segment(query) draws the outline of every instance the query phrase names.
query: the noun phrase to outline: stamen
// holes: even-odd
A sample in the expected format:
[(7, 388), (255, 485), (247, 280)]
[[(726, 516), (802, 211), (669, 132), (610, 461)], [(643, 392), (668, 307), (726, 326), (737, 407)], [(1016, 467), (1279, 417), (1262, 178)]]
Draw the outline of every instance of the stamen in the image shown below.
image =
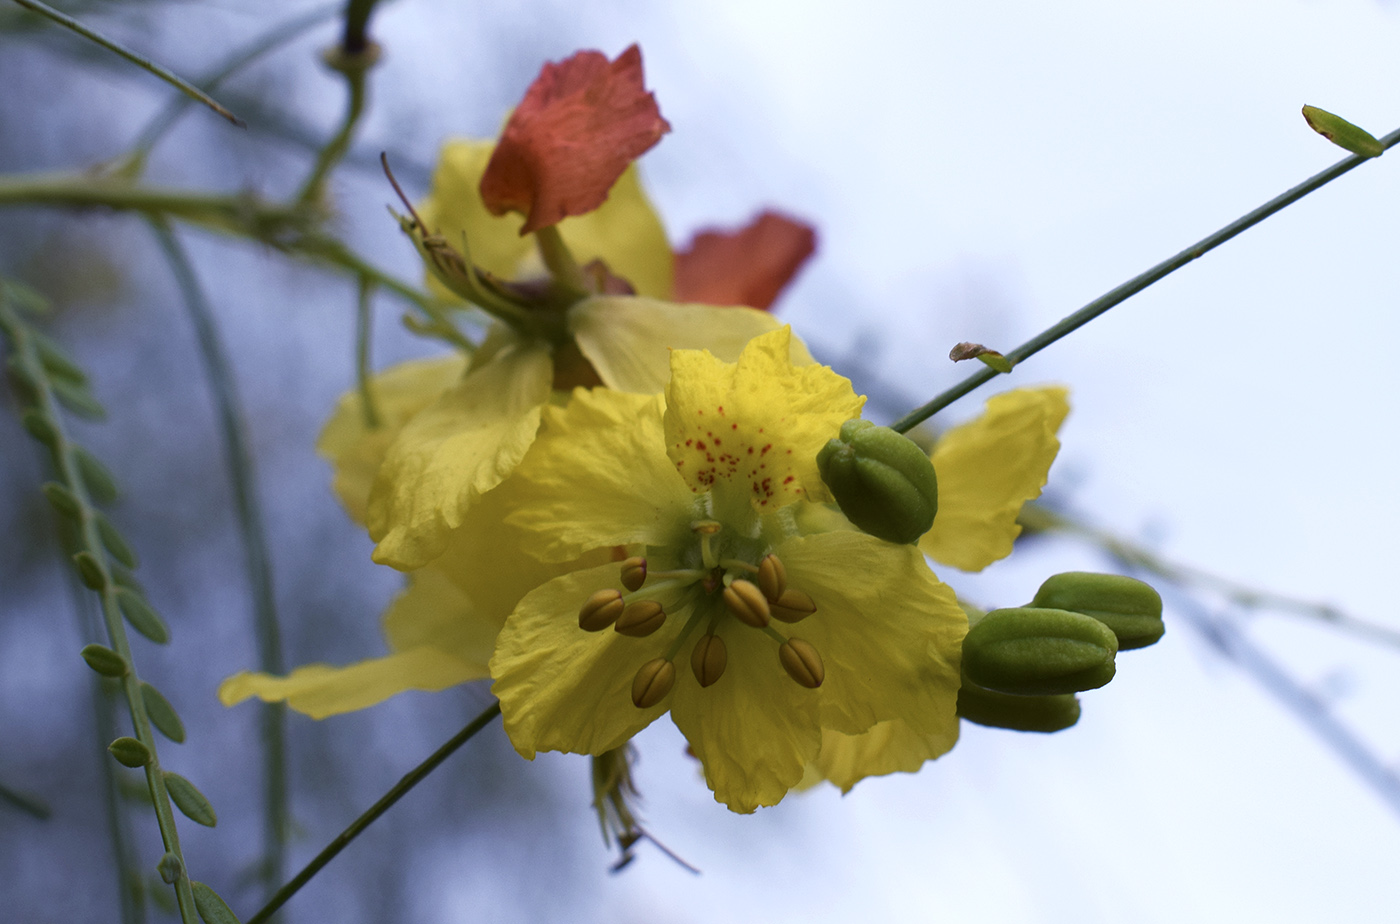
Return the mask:
[(705, 634), (699, 640), (692, 653), (691, 664), (694, 675), (702, 687), (707, 687), (716, 682), (722, 675), (727, 665), (727, 649), (722, 639), (714, 634)]
[(647, 579), (647, 560), (639, 555), (628, 558), (621, 563), (621, 583), (629, 591), (635, 592), (641, 588)]
[(799, 638), (789, 638), (779, 649), (779, 659), (784, 669), (796, 682), (805, 687), (814, 689), (820, 686), (824, 679), (824, 666), (820, 655), (812, 645)]
[(733, 580), (723, 591), (723, 599), (730, 612), (747, 625), (757, 628), (762, 628), (768, 625), (771, 616), (768, 602), (757, 585), (744, 579)]
[(777, 601), (772, 604), (770, 608), (774, 618), (787, 623), (796, 623), (816, 612), (816, 605), (810, 596), (804, 592), (793, 588), (787, 588)]
[(636, 708), (647, 709), (658, 704), (672, 689), (675, 679), (675, 668), (672, 662), (663, 658), (655, 658), (645, 663), (635, 675), (632, 687), (632, 699)]
[(579, 611), (578, 622), (581, 629), (591, 632), (601, 631), (616, 622), (625, 610), (621, 592), (615, 589), (604, 589), (596, 592), (589, 597)]
[(718, 567), (718, 561), (712, 545), (712, 537), (722, 529), (722, 524), (713, 520), (703, 520), (692, 523), (692, 529), (701, 539), (702, 562), (707, 570), (712, 570)]
[(767, 599), (773, 603), (778, 603), (782, 597), (787, 587), (787, 577), (785, 567), (779, 558), (774, 554), (770, 553), (761, 560), (757, 569), (758, 575), (758, 584)]
[(618, 633), (632, 637), (645, 637), (659, 629), (665, 621), (666, 615), (662, 606), (654, 600), (640, 600), (626, 606), (620, 617), (616, 621), (614, 628)]

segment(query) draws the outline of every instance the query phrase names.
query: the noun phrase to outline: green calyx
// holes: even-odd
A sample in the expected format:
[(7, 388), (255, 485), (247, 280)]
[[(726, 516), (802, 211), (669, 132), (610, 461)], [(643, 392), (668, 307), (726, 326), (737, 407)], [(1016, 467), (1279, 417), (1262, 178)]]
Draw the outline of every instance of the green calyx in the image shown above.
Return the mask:
[(1102, 687), (1114, 677), (1118, 639), (1106, 625), (1084, 614), (1058, 609), (1025, 607), (993, 610), (970, 629), (963, 643), (962, 673), (971, 683), (990, 691), (1018, 696), (1041, 696), (1067, 694)]
[(937, 510), (937, 482), (933, 467), (927, 455), (907, 437), (887, 427), (879, 427), (868, 421), (853, 419), (842, 425), (839, 438), (830, 440), (817, 456), (817, 464), (822, 477), (846, 517), (864, 532), (894, 543), (907, 544), (916, 542), (932, 526)]
[(1110, 628), (1117, 638), (1119, 650), (1135, 649), (1154, 644), (1164, 633), (1161, 596), (1149, 585), (1136, 579), (1120, 575), (1079, 572), (1067, 572), (1051, 576), (1041, 586), (1030, 606), (1067, 610), (1092, 617)]

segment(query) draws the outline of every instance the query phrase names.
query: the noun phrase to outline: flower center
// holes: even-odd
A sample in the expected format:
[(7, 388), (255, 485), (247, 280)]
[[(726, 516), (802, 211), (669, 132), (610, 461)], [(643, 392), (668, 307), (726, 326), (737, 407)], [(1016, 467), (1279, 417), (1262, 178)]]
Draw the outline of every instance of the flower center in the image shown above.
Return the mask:
[(646, 557), (631, 557), (620, 563), (620, 589), (598, 590), (579, 608), (579, 627), (592, 633), (612, 627), (619, 634), (643, 639), (660, 630), (670, 615), (685, 619), (684, 626), (662, 655), (644, 662), (633, 680), (632, 699), (637, 708), (651, 708), (671, 693), (676, 677), (675, 658), (693, 640), (690, 661), (693, 674), (702, 687), (709, 687), (724, 675), (728, 660), (727, 646), (716, 630), (730, 617), (776, 642), (779, 663), (794, 681), (807, 688), (819, 688), (825, 675), (820, 655), (809, 642), (779, 632), (772, 621), (793, 624), (813, 614), (817, 609), (810, 595), (789, 585), (782, 561), (762, 542), (725, 536), (723, 524), (714, 520), (700, 520), (690, 524), (691, 539), (679, 552), (676, 569), (650, 570)]

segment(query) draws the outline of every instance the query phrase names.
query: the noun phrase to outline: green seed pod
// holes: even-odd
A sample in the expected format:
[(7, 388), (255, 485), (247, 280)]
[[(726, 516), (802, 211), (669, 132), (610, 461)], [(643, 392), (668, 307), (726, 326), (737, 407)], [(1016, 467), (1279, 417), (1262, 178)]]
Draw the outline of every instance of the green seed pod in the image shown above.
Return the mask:
[(927, 454), (906, 437), (887, 427), (878, 427), (868, 421), (853, 419), (842, 425), (839, 439), (830, 440), (817, 456), (819, 471), (842, 511), (857, 527), (874, 536), (894, 543), (914, 543), (931, 527), (937, 510), (937, 483), (934, 470)]
[(969, 630), (963, 644), (962, 667), (964, 676), (982, 688), (1013, 695), (1054, 695), (1078, 692), (1103, 686), (1114, 677), (1117, 639), (1108, 627), (1092, 617), (1064, 610), (1041, 608), (994, 609)]
[(129, 670), (129, 666), (126, 660), (114, 650), (99, 644), (90, 644), (81, 649), (80, 654), (89, 667), (102, 676), (117, 678), (125, 677)]
[(964, 679), (957, 701), (957, 713), (960, 718), (985, 726), (1028, 732), (1051, 733), (1073, 726), (1080, 717), (1080, 704), (1073, 694), (1034, 696), (1016, 696), (984, 689)]
[(1157, 591), (1144, 582), (1126, 576), (1081, 572), (1065, 572), (1051, 577), (1042, 584), (1030, 606), (1067, 610), (1091, 616), (1108, 626), (1117, 637), (1120, 651), (1144, 647), (1154, 643), (1164, 635), (1161, 598)]
[(123, 736), (115, 739), (108, 745), (108, 750), (117, 761), (128, 768), (143, 768), (152, 761), (152, 754), (146, 745), (134, 738)]
[(1310, 128), (1337, 145), (1355, 154), (1370, 158), (1380, 156), (1385, 149), (1381, 142), (1367, 131), (1334, 114), (1306, 104), (1302, 109), (1302, 113)]

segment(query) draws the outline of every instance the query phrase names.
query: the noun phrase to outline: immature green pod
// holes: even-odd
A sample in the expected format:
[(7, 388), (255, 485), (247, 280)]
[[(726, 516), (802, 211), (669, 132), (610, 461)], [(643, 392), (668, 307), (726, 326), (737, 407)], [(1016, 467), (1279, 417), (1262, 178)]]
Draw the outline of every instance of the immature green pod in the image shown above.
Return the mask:
[(1150, 585), (1136, 579), (1120, 575), (1079, 572), (1066, 572), (1049, 577), (1037, 592), (1030, 606), (1067, 610), (1091, 616), (1108, 626), (1118, 638), (1119, 651), (1144, 647), (1155, 643), (1164, 633), (1161, 596)]
[(894, 543), (914, 543), (930, 529), (937, 511), (937, 483), (934, 470), (927, 454), (905, 436), (887, 427), (879, 427), (868, 421), (853, 418), (841, 426), (839, 439), (830, 440), (817, 456), (819, 471), (842, 511), (857, 527), (874, 536)]
[(140, 741), (131, 737), (123, 736), (115, 739), (108, 745), (108, 750), (117, 761), (128, 768), (142, 768), (151, 762), (152, 755), (148, 747)]
[(1351, 152), (1368, 158), (1380, 156), (1386, 150), (1379, 140), (1365, 130), (1334, 114), (1310, 105), (1303, 105), (1302, 113), (1310, 128), (1337, 145)]
[(1013, 608), (990, 611), (966, 634), (962, 655), (963, 676), (982, 688), (1013, 695), (1056, 695), (1098, 688), (1114, 677), (1117, 640), (1110, 628), (1090, 616), (1059, 609), (1037, 608)]
[(1034, 696), (1019, 696), (1000, 693), (982, 688), (964, 679), (957, 698), (957, 713), (960, 718), (980, 725), (1028, 732), (1051, 733), (1073, 726), (1080, 717), (1080, 704), (1073, 694)]

